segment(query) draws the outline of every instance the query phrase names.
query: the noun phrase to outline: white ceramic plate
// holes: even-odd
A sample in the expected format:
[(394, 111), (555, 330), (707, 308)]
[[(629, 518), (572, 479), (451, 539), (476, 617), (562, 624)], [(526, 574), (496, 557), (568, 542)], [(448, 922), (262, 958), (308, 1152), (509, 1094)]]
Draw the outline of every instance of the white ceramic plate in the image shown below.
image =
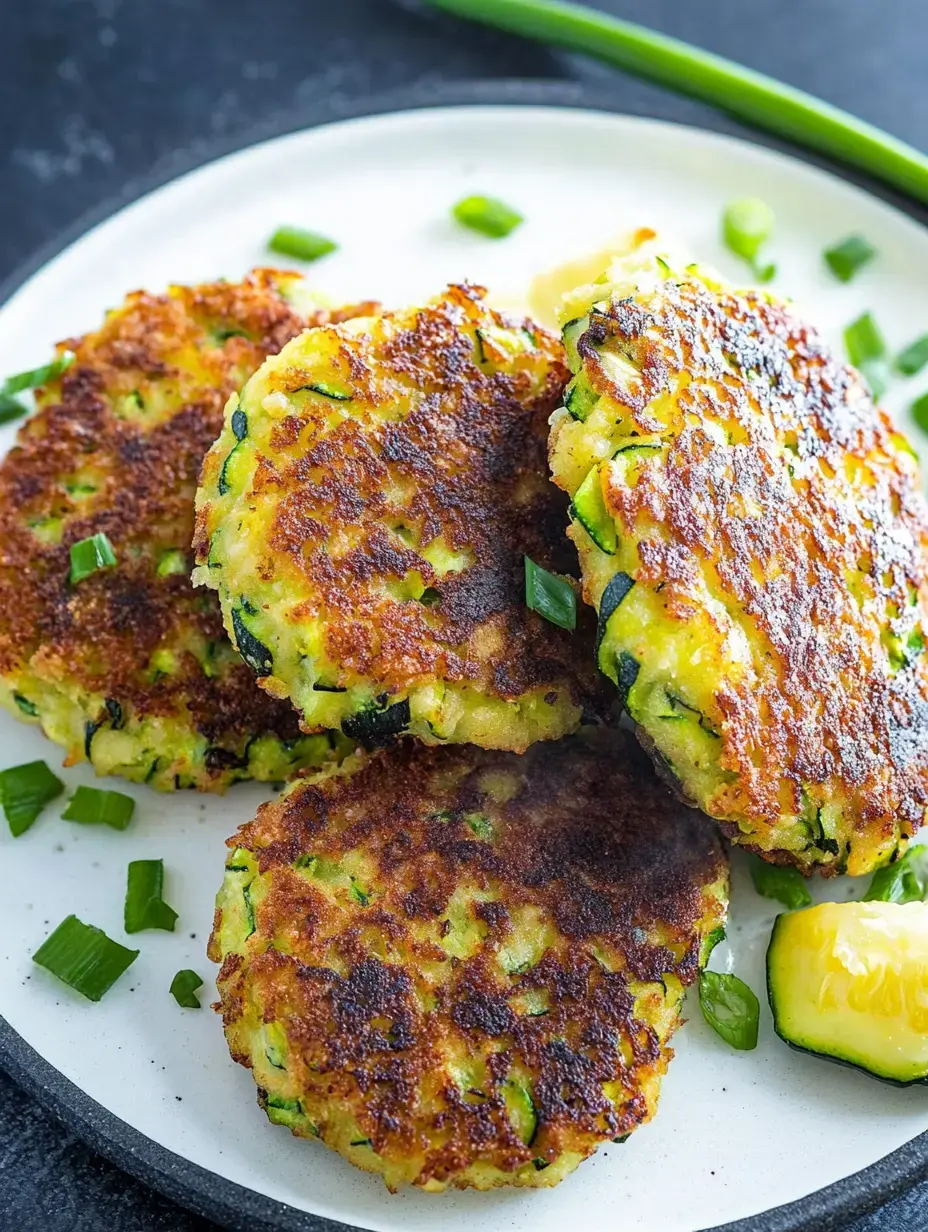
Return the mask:
[[(267, 793), (246, 785), (221, 800), (130, 789), (139, 802), (136, 820), (126, 834), (68, 825), (50, 808), (23, 839), (3, 839), (5, 941), (0, 969), (0, 1012), (16, 1032), (85, 1093), (147, 1137), (207, 1170), (296, 1208), (383, 1232), (559, 1231), (572, 1222), (644, 1232), (685, 1232), (755, 1214), (848, 1177), (928, 1128), (928, 1090), (888, 1088), (859, 1074), (794, 1054), (775, 1038), (765, 1005), (757, 1051), (735, 1054), (706, 1027), (694, 1000), (678, 1038), (658, 1117), (623, 1146), (608, 1146), (554, 1191), (395, 1196), (329, 1152), (268, 1125), (256, 1105), (252, 1078), (229, 1060), (217, 1016), (180, 1010), (167, 993), (173, 972), (189, 965), (206, 976), (209, 1001), (214, 971), (203, 955), (227, 837)], [(777, 211), (778, 289), (791, 294), (837, 343), (842, 325), (870, 307), (894, 348), (927, 328), (928, 234), (912, 220), (843, 181), (768, 150), (690, 128), (588, 111), (533, 107), (479, 106), (388, 114), (289, 135), (220, 159), (144, 197), (86, 235), (44, 267), (0, 310), (0, 374), (44, 361), (54, 340), (90, 329), (129, 289), (239, 275), (268, 260), (262, 241), (282, 220), (303, 223), (339, 239), (341, 251), (312, 268), (313, 282), (337, 299), (378, 297), (395, 306), (436, 294), (446, 281), (468, 278), (510, 292), (536, 272), (629, 226), (648, 224), (675, 233), (700, 257), (737, 276), (743, 273), (718, 245), (720, 209), (733, 197), (756, 193)], [(31, 963), (30, 954), (69, 911), (124, 941), (121, 919), (127, 861), (163, 856), (167, 899), (181, 912), (177, 934), (144, 933), (137, 962), (99, 1006), (84, 1002)], [(729, 963), (762, 994), (762, 955), (777, 906), (755, 897), (740, 865), (735, 872), (730, 949), (716, 951), (714, 965)], [(449, 221), (449, 205), (469, 191), (496, 194), (525, 212), (527, 222), (500, 244), (460, 231)], [(851, 286), (841, 286), (822, 268), (821, 251), (853, 231), (867, 235), (881, 254)], [(42, 757), (57, 766), (59, 752), (37, 732), (3, 716), (0, 720), (0, 762), (7, 765)], [(917, 379), (894, 388), (888, 404), (898, 412), (921, 388)], [(827, 886), (832, 896), (854, 895), (860, 888), (840, 881)], [(85, 767), (65, 773), (68, 785), (93, 781)]]

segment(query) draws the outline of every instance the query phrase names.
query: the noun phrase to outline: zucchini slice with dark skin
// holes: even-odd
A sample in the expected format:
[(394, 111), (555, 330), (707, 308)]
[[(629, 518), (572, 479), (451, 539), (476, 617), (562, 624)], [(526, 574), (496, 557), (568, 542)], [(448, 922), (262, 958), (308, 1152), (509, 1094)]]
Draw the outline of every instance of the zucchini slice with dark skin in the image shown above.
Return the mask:
[(610, 555), (615, 555), (617, 544), (617, 535), (614, 521), (605, 504), (602, 492), (602, 480), (599, 468), (594, 467), (577, 490), (572, 503), (572, 510), (577, 520), (582, 524), (592, 540), (600, 549)]
[(928, 960), (928, 902), (863, 901), (821, 904), (777, 916), (767, 951), (767, 990), (777, 1035), (793, 1049), (858, 1069), (892, 1085), (928, 1084), (928, 1034), (920, 993)]
[(389, 745), (408, 728), (411, 720), (409, 701), (403, 700), (387, 707), (373, 705), (343, 720), (342, 731), (349, 738), (358, 740), (366, 749), (373, 749)]
[(593, 389), (585, 375), (581, 372), (569, 384), (565, 393), (565, 406), (572, 418), (582, 422), (586, 420), (600, 399), (600, 395)]
[(600, 649), (605, 635), (608, 622), (614, 612), (625, 599), (635, 584), (635, 580), (627, 573), (619, 571), (609, 582), (605, 588), (601, 597), (597, 624), (595, 650), (598, 663)]
[(617, 656), (616, 669), (616, 680), (620, 701), (623, 707), (628, 709), (628, 700), (630, 691), (637, 679), (640, 669), (640, 663), (628, 652), (623, 651)]
[(242, 613), (247, 610), (244, 604), (242, 608), (232, 608), (232, 622), (234, 635), (239, 654), (258, 676), (269, 676), (273, 669), (273, 657), (269, 649), (252, 634), (245, 624)]
[(567, 322), (562, 329), (562, 339), (567, 355), (568, 364), (572, 372), (578, 372), (582, 366), (578, 346), (580, 339), (588, 327), (589, 323), (589, 315), (584, 315)]

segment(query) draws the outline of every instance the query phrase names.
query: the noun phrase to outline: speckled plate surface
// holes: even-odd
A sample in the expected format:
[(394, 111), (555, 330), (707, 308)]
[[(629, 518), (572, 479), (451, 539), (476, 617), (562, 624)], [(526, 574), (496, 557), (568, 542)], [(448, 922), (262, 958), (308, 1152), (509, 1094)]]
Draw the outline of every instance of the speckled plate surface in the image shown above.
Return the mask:
[[(223, 799), (158, 796), (136, 787), (137, 819), (125, 834), (68, 826), (50, 809), (24, 838), (4, 841), (7, 896), (3, 961), (0, 965), (0, 1062), (109, 1155), (180, 1200), (232, 1226), (329, 1229), (333, 1222), (386, 1231), (553, 1232), (573, 1221), (640, 1232), (686, 1232), (743, 1219), (753, 1232), (822, 1228), (889, 1195), (927, 1170), (928, 1089), (896, 1090), (792, 1052), (775, 1039), (765, 1007), (757, 1052), (735, 1055), (705, 1025), (694, 1002), (678, 1039), (658, 1118), (622, 1147), (607, 1147), (553, 1192), (393, 1196), (317, 1144), (302, 1142), (267, 1124), (255, 1103), (252, 1078), (229, 1060), (216, 1016), (179, 1010), (166, 992), (174, 971), (189, 965), (213, 982), (204, 951), (227, 836), (266, 795), (259, 787), (240, 787)], [(313, 268), (312, 281), (335, 298), (377, 297), (397, 305), (430, 296), (449, 279), (471, 278), (511, 295), (533, 274), (630, 226), (646, 224), (671, 231), (703, 259), (739, 274), (718, 244), (718, 219), (725, 201), (747, 193), (763, 196), (777, 211), (778, 287), (838, 341), (841, 326), (865, 308), (874, 310), (893, 348), (925, 329), (923, 289), (928, 282), (928, 233), (908, 216), (838, 178), (770, 150), (699, 130), (583, 108), (484, 105), (403, 111), (298, 132), (225, 156), (127, 205), (42, 266), (0, 308), (0, 373), (42, 362), (54, 340), (85, 330), (130, 289), (240, 274), (267, 259), (262, 241), (279, 221), (298, 221), (338, 238), (343, 248)], [(82, 1001), (31, 964), (30, 955), (52, 927), (71, 911), (122, 940), (121, 918), (126, 863), (146, 856), (165, 859), (168, 900), (182, 913), (177, 934), (141, 933), (139, 960), (99, 1006)], [(731, 946), (716, 951), (714, 966), (731, 963), (760, 993), (763, 953), (776, 905), (756, 898), (736, 861)], [(447, 207), (469, 190), (499, 195), (525, 212), (527, 224), (502, 245), (454, 229)], [(849, 288), (835, 283), (821, 266), (821, 249), (852, 231), (868, 235), (881, 256)], [(0, 716), (3, 765), (59, 754), (38, 732)], [(887, 403), (905, 424), (905, 406), (924, 386), (900, 381)], [(859, 887), (837, 881), (826, 888), (830, 897), (857, 894)], [(69, 786), (93, 781), (85, 767), (64, 772)], [(508, 90), (510, 100), (548, 98), (546, 90)]]

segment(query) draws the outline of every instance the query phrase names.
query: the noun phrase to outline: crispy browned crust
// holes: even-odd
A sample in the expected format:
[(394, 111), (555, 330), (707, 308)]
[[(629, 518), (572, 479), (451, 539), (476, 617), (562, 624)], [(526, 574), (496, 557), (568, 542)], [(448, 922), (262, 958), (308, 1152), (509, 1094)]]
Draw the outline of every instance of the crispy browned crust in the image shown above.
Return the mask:
[[(928, 655), (917, 654), (893, 676), (880, 634), (922, 629), (928, 598), (928, 520), (917, 468), (885, 414), (875, 408), (857, 373), (837, 360), (812, 328), (798, 322), (787, 306), (754, 293), (711, 293), (697, 281), (667, 282), (653, 305), (625, 299), (594, 315), (592, 332), (580, 343), (586, 369), (595, 387), (621, 403), (631, 427), (643, 433), (667, 431), (647, 405), (683, 373), (687, 379), (677, 398), (672, 444), (662, 465), (643, 466), (635, 486), (612, 484), (606, 496), (620, 528), (661, 528), (639, 539), (640, 581), (663, 587), (669, 611), (685, 616), (700, 599), (698, 577), (747, 623), (757, 677), (742, 684), (719, 679), (716, 692), (723, 746), (720, 764), (738, 778), (715, 815), (775, 827), (782, 813), (801, 811), (801, 791), (811, 785), (845, 806), (865, 842), (917, 831), (928, 805)], [(638, 386), (621, 387), (603, 370), (597, 348), (610, 335), (642, 375)], [(703, 428), (711, 420), (725, 428), (729, 443), (722, 443)], [(854, 598), (848, 578), (862, 589), (865, 605)], [(734, 823), (724, 828), (744, 841)]]
[[(324, 400), (303, 401), (273, 429), (270, 457), (261, 457), (252, 491), (259, 508), (276, 501), (266, 529), (267, 554), (258, 572), (266, 579), (285, 580), (285, 594), (300, 597), (283, 619), (323, 622), (325, 652), (342, 686), (372, 680), (386, 696), (403, 695), (411, 686), (433, 680), (465, 683), (510, 701), (540, 687), (564, 690), (593, 716), (604, 704), (588, 651), (593, 627), (587, 612), (575, 637), (547, 622), (525, 606), (524, 556), (551, 571), (577, 576), (576, 559), (565, 536), (567, 501), (547, 480), (547, 423), (568, 377), (559, 340), (533, 324), (509, 321), (483, 304), (483, 288), (454, 286), (439, 300), (415, 312), (387, 313), (371, 334), (331, 329), (340, 370), (354, 392), (345, 419), (330, 429)], [(490, 371), (475, 359), (474, 327), (494, 326), (531, 330), (533, 352), (510, 371)], [(472, 565), (440, 577), (425, 558), (390, 530), (399, 523), (411, 531), (419, 548), (441, 535), (454, 551), (470, 553)], [(413, 569), (437, 596), (429, 606), (389, 598), (384, 586), (401, 581)], [(272, 376), (271, 387), (290, 395), (314, 379), (314, 371), (295, 359)], [(207, 562), (213, 513), (208, 503), (200, 511), (195, 543), (199, 563)], [(409, 401), (411, 411), (381, 419), (383, 408)]]
[[(724, 920), (725, 861), (718, 838), (702, 816), (675, 804), (655, 780), (645, 758), (623, 732), (589, 732), (558, 743), (534, 746), (523, 756), (464, 747), (427, 749), (407, 741), (394, 751), (375, 755), (349, 777), (342, 774), (296, 788), (241, 829), (228, 846), (253, 851), (272, 884), (259, 906), (246, 956), (227, 955), (218, 978), (225, 1026), (233, 1029), (248, 1001), (263, 1006), (263, 1020), (283, 1023), (290, 1041), (288, 1069), (311, 1117), (327, 1105), (349, 1107), (384, 1161), (422, 1157), (419, 1185), (450, 1180), (479, 1158), (510, 1173), (532, 1160), (552, 1161), (564, 1150), (586, 1155), (601, 1141), (628, 1133), (652, 1112), (640, 1091), (644, 1079), (664, 1070), (675, 1013), (658, 1028), (654, 1011), (663, 997), (662, 979), (694, 982), (706, 933)], [(337, 861), (360, 850), (373, 862), (371, 905), (338, 904), (291, 866), (302, 855)], [(517, 913), (529, 905), (554, 927), (549, 946), (536, 966), (505, 975), (497, 963)], [(476, 907), (486, 936), (470, 957), (449, 957), (442, 948), (452, 894), (465, 884), (477, 886), (493, 899)], [(539, 1130), (529, 1145), (520, 1140), (506, 1116), (503, 1085), (513, 1065), (530, 1075)], [(442, 1075), (448, 1055), (486, 1057), (491, 1073), (479, 1099), (468, 1098)], [(517, 792), (505, 805), (487, 797), (487, 772), (515, 775)], [(544, 990), (550, 1010), (535, 1018), (516, 1011), (512, 1002), (529, 990)], [(492, 841), (476, 839), (468, 818), (488, 817), (494, 831)], [(210, 956), (220, 960), (219, 919), (211, 941)], [(603, 1094), (603, 1083), (616, 1083), (615, 1107)]]
[[(176, 716), (219, 746), (238, 748), (246, 738), (269, 731), (288, 741), (300, 735), (292, 709), (259, 691), (249, 669), (236, 660), (211, 679), (193, 654), (184, 654), (177, 672), (151, 681), (150, 656), (181, 629), (184, 641), (226, 644), (219, 606), (213, 595), (194, 591), (186, 573), (158, 578), (156, 571), (161, 552), (190, 549), (196, 487), (201, 460), (221, 428), (224, 402), (265, 359), (309, 324), (330, 319), (321, 311), (311, 322), (294, 311), (277, 290), (275, 271), (257, 269), (239, 284), (221, 282), (192, 288), (174, 287), (168, 295), (131, 294), (96, 333), (61, 344), (77, 356), (59, 383), (40, 391), (40, 410), (22, 426), (14, 448), (0, 466), (0, 673), (15, 679), (23, 670), (117, 700), (125, 716)], [(97, 573), (73, 588), (69, 583), (69, 545), (101, 531), (112, 541), (119, 567)], [(63, 482), (79, 468), (92, 472), (100, 484), (97, 494), (79, 506), (71, 501)], [(61, 544), (42, 544), (28, 523), (52, 517), (65, 519)], [(128, 415), (123, 408), (137, 390), (146, 407)], [(218, 775), (229, 766), (211, 767)]]

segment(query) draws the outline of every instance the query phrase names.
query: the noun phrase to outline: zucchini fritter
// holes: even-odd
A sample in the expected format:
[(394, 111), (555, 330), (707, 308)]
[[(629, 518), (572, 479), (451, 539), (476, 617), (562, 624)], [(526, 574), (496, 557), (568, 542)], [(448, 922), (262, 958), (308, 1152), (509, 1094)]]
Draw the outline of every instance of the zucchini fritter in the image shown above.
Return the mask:
[[(320, 764), (333, 755), (329, 736), (304, 737), (292, 708), (262, 692), (226, 637), (216, 597), (193, 589), (189, 577), (196, 483), (203, 456), (221, 429), (224, 402), (267, 356), (309, 325), (330, 319), (330, 314), (312, 306), (301, 277), (259, 269), (239, 284), (219, 283), (195, 287), (172, 286), (162, 297), (137, 292), (108, 314), (100, 330), (60, 345), (77, 356), (60, 380), (37, 392), (38, 410), (21, 428), (15, 446), (0, 466), (0, 701), (19, 717), (40, 723), (48, 737), (65, 746), (69, 764), (87, 757), (99, 774), (118, 774), (165, 790), (183, 786), (218, 791), (239, 778), (282, 779), (301, 766)], [(70, 585), (69, 546), (98, 533), (109, 536), (117, 564)]]
[(654, 1114), (685, 987), (692, 984), (714, 943), (724, 934), (728, 871), (719, 840), (704, 817), (673, 802), (632, 740), (621, 731), (588, 731), (559, 743), (536, 745), (524, 756), (465, 747), (427, 748), (411, 741), (297, 783), (232, 837), (209, 954), (222, 964), (217, 983), (232, 1057), (253, 1070), (266, 1115), (301, 1136), (319, 1138), (360, 1168), (381, 1174), (391, 1191), (408, 1182), (434, 1192), (448, 1187), (554, 1186), (604, 1141), (621, 1139)]
[(687, 798), (721, 822), (727, 835), (769, 860), (828, 873), (862, 874), (887, 861), (921, 825), (928, 805), (928, 664), (926, 640), (928, 521), (914, 452), (872, 401), (859, 374), (835, 358), (812, 329), (796, 320), (788, 306), (759, 291), (734, 292), (694, 266), (675, 273), (651, 244), (615, 262), (604, 279), (567, 297), (563, 335), (575, 377), (553, 422), (550, 456), (555, 481), (573, 497), (572, 537), (580, 552), (585, 597), (599, 612), (598, 665), (614, 680), (645, 745)]
[(430, 743), (451, 741), (518, 750), (574, 729), (602, 701), (591, 658), (593, 619), (572, 635), (525, 608), (524, 555), (551, 571), (577, 569), (564, 533), (567, 503), (547, 480), (547, 423), (567, 376), (558, 340), (529, 323), (510, 321), (484, 304), (481, 290), (461, 285), (425, 307), (356, 320), (306, 333), (265, 364), (227, 406), (224, 431), (205, 461), (198, 500), (196, 580), (218, 589), (229, 634), (270, 693), (293, 700), (308, 731), (334, 727), (372, 747), (407, 731)]

